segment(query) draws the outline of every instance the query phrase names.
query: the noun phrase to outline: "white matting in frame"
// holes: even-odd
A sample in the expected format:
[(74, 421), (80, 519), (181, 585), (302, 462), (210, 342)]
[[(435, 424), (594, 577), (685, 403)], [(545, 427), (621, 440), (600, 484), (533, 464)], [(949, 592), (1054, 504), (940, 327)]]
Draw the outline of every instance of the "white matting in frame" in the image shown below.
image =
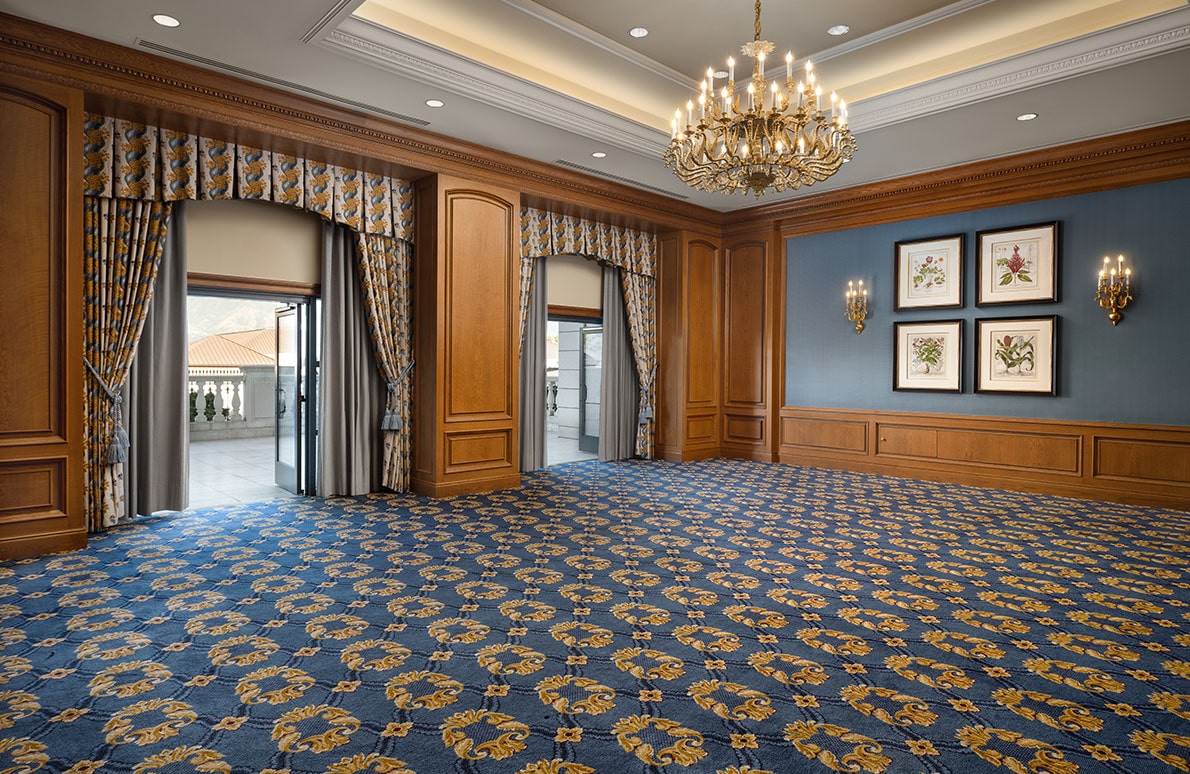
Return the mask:
[(1057, 300), (1058, 222), (1002, 230), (977, 232), (977, 240), (979, 252), (977, 306), (1014, 303), (1051, 302)]
[(977, 355), (976, 370), (976, 392), (995, 392), (1056, 395), (1056, 316), (1036, 317), (987, 319), (976, 320)]
[(896, 243), (896, 290), (895, 309), (959, 307), (963, 305), (962, 284), (964, 234), (959, 234), (916, 241), (901, 241)]
[(894, 390), (912, 390), (950, 392), (962, 392), (962, 320), (957, 320), (905, 323), (895, 323), (894, 328)]

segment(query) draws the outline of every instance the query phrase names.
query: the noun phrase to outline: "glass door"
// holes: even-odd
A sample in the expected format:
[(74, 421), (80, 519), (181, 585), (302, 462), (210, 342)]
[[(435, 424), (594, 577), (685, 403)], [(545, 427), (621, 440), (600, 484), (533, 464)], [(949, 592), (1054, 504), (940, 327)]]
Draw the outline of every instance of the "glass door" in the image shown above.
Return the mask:
[(602, 326), (585, 326), (580, 331), (580, 347), (581, 359), (580, 366), (579, 447), (581, 451), (598, 455), (599, 436), (602, 350)]
[(302, 467), (302, 437), (304, 396), (302, 390), (302, 322), (298, 304), (289, 304), (275, 311), (276, 330), (275, 403), (276, 426), (275, 433), (275, 481), (277, 485), (293, 493), (299, 493)]

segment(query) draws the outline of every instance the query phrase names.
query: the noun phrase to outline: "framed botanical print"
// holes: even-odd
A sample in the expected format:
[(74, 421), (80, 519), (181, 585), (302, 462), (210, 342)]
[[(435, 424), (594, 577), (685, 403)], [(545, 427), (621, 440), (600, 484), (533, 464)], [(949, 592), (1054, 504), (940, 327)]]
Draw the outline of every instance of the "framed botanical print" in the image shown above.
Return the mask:
[(964, 235), (960, 234), (915, 241), (899, 241), (895, 247), (895, 260), (896, 290), (895, 309), (961, 307), (963, 303), (962, 276)]
[(1050, 302), (1057, 300), (1058, 237), (1058, 222), (1002, 230), (977, 232), (977, 241), (979, 252), (977, 306), (1000, 304)]
[(962, 392), (962, 320), (938, 321), (905, 323), (897, 322), (894, 326), (894, 371), (893, 390), (909, 390), (951, 392)]
[(1033, 317), (986, 319), (976, 319), (977, 356), (975, 392), (993, 392), (1056, 395), (1057, 316)]

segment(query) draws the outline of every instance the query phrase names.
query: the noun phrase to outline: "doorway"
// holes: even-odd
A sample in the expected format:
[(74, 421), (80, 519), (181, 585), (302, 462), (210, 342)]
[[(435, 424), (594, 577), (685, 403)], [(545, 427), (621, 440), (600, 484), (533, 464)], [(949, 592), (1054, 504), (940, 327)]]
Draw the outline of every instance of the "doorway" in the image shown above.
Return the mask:
[(598, 458), (600, 395), (602, 356), (602, 323), (597, 310), (592, 310), (589, 316), (550, 314), (547, 323), (547, 357), (546, 466)]
[(316, 299), (267, 293), (192, 289), (187, 301), (189, 351), (188, 402), (190, 437), (190, 507), (207, 507), (260, 501), (314, 492), (315, 417), (318, 352)]

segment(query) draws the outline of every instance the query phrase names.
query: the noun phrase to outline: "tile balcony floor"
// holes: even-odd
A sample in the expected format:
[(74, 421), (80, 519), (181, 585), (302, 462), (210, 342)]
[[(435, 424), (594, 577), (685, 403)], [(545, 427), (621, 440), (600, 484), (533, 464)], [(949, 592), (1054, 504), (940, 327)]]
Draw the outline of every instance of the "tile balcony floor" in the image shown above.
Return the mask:
[(190, 447), (189, 509), (272, 500), (297, 496), (274, 484), (274, 462), (275, 442), (272, 436), (254, 438), (192, 441)]
[[(189, 509), (193, 509), (288, 498), (297, 496), (274, 484), (274, 464), (275, 440), (270, 436), (256, 438), (191, 441), (190, 449)], [(562, 438), (554, 431), (547, 434), (547, 465), (597, 459), (597, 455), (579, 450), (577, 439)]]
[(598, 455), (579, 450), (578, 439), (560, 437), (556, 431), (547, 430), (546, 439), (546, 466), (576, 461), (597, 459)]

